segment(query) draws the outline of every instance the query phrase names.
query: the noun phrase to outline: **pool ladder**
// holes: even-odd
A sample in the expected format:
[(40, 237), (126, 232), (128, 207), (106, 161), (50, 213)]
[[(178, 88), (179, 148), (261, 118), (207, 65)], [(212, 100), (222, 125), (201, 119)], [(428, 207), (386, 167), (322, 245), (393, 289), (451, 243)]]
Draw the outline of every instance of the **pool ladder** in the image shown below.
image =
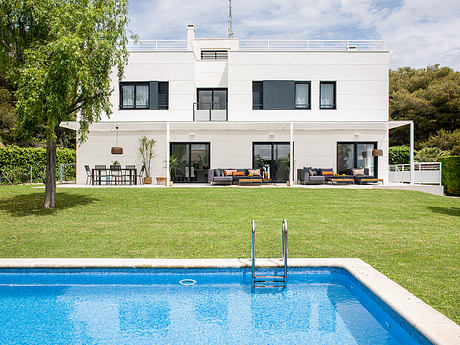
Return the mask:
[(255, 223), (253, 218), (252, 221), (252, 268), (253, 288), (286, 288), (287, 272), (287, 223), (286, 219), (283, 220), (282, 227), (282, 251), (283, 271), (282, 275), (256, 275), (255, 254)]

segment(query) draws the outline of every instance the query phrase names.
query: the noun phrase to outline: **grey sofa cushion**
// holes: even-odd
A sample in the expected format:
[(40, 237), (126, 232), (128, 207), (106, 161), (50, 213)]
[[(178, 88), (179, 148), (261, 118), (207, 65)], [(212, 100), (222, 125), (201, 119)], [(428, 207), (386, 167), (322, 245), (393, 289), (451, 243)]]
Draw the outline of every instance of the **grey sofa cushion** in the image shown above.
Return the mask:
[(325, 181), (325, 176), (310, 176), (309, 179), (311, 181)]

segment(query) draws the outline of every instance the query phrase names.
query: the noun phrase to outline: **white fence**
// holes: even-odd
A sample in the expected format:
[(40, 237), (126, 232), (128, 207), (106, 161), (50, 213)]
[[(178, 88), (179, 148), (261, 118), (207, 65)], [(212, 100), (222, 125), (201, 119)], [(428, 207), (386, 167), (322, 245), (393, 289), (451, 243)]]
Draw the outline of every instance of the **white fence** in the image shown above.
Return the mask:
[(129, 41), (127, 46), (128, 50), (133, 51), (187, 51), (187, 40), (143, 40), (133, 41)]
[[(414, 165), (414, 183), (418, 184), (441, 185), (441, 162), (415, 162)], [(410, 183), (410, 164), (401, 164), (397, 165), (390, 165), (389, 182), (396, 183)]]

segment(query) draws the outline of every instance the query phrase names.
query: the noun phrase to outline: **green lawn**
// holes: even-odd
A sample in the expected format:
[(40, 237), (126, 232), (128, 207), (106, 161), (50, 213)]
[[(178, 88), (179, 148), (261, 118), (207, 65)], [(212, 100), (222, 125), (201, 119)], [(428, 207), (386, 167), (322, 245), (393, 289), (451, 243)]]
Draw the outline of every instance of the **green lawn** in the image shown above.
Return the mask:
[(115, 257), (182, 258), (249, 257), (251, 245), (250, 219), (255, 218), (257, 235), (257, 257), (280, 257), (281, 225), (283, 217), (288, 220), (289, 230), (288, 253), (290, 257), (352, 257), (361, 258), (457, 322), (460, 322), (460, 304), (459, 299), (460, 271), (460, 199), (434, 196), (418, 192), (379, 190), (256, 188), (246, 188), (100, 189), (58, 189), (56, 209), (50, 210), (40, 209), (44, 190), (25, 186), (2, 186), (0, 190), (0, 257)]

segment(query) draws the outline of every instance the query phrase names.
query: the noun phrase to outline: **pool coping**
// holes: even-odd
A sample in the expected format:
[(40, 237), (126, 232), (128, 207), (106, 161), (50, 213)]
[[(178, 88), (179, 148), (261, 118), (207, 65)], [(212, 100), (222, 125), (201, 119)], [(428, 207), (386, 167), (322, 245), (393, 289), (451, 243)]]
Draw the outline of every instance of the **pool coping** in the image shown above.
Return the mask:
[[(287, 263), (291, 267), (335, 267), (345, 269), (355, 277), (378, 297), (433, 343), (440, 345), (455, 345), (460, 344), (460, 326), (381, 273), (361, 259), (353, 258), (290, 258)], [(251, 267), (251, 260), (243, 258), (223, 259), (139, 259), (95, 258), (13, 258), (11, 259), (0, 259), (0, 268), (83, 268), (98, 267), (121, 268), (125, 267), (134, 268), (232, 268)], [(257, 259), (257, 267), (274, 267), (283, 265), (281, 259)]]

